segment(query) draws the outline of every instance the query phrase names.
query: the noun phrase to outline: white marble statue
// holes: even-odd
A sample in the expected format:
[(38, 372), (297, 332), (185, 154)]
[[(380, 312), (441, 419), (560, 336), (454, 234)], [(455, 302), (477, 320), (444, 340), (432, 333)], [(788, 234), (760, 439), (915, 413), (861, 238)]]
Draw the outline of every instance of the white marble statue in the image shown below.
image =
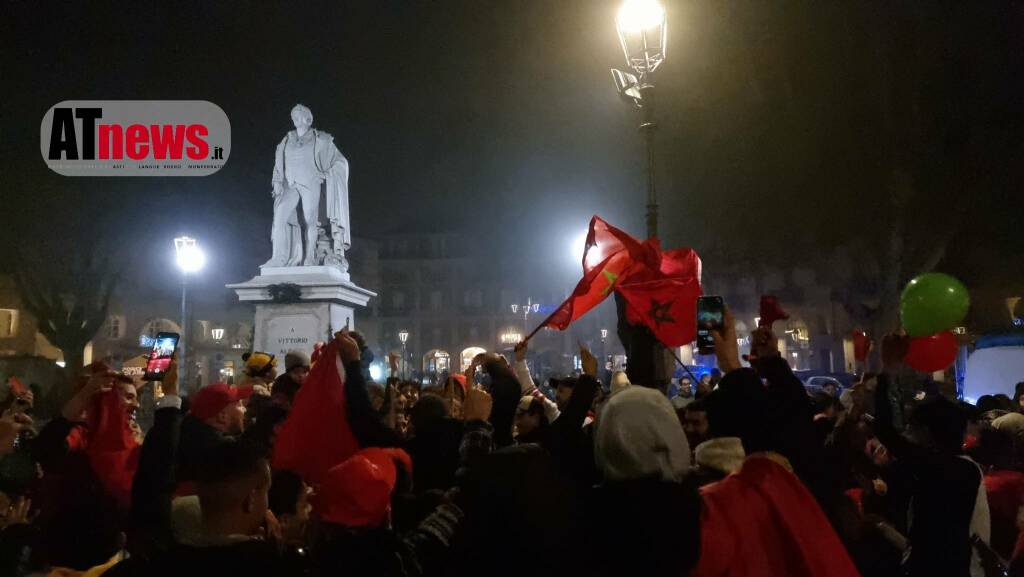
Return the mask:
[[(274, 200), (274, 216), (271, 236), (273, 247), (272, 258), (262, 266), (270, 267), (330, 265), (347, 270), (344, 252), (351, 244), (348, 197), (348, 162), (335, 145), (330, 134), (312, 128), (313, 115), (309, 108), (298, 103), (290, 112), (295, 129), (287, 134), (277, 147), (272, 182), (272, 193)], [(326, 213), (328, 224), (329, 240), (322, 237), (319, 219), (322, 184), (326, 183)], [(298, 210), (300, 206), (303, 218), (300, 223)]]

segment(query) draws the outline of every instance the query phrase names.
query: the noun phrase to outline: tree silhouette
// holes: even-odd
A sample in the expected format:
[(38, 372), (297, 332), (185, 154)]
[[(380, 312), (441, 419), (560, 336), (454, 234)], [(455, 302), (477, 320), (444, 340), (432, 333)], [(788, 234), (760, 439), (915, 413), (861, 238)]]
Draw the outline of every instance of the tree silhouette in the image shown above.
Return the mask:
[[(112, 294), (120, 279), (120, 273), (115, 270), (110, 252), (102, 248), (102, 244), (67, 243), (58, 251), (40, 250), (38, 246), (30, 247), (23, 243), (15, 253), (13, 277), (24, 307), (36, 318), (39, 332), (52, 344), (63, 352), (66, 372), (70, 382), (80, 373), (84, 363), (84, 349), (105, 322)], [(59, 396), (69, 394), (69, 389), (54, 392)]]

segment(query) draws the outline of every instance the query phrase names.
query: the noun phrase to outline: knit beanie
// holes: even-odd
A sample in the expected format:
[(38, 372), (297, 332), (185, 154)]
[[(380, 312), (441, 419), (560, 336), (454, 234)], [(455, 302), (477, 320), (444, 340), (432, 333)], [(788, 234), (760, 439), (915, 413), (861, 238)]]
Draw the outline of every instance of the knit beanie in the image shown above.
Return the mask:
[(298, 350), (291, 350), (286, 353), (285, 360), (285, 371), (288, 372), (295, 368), (300, 367), (310, 368), (311, 363), (308, 355), (302, 351)]
[(598, 420), (595, 442), (595, 458), (607, 481), (620, 481), (655, 477), (665, 481), (680, 481), (690, 467), (690, 451), (686, 437), (673, 407), (666, 397), (656, 390), (644, 387), (632, 386), (612, 396), (605, 405)]

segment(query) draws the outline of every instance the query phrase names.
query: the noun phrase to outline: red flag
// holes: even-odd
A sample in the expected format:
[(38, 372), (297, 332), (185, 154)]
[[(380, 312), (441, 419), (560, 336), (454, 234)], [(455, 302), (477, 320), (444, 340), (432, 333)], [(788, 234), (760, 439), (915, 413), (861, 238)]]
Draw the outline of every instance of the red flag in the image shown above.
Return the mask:
[(628, 303), (627, 320), (633, 323), (646, 325), (666, 347), (682, 346), (693, 341), (696, 335), (696, 300), (702, 293), (700, 282), (701, 261), (692, 249), (677, 249), (661, 253), (657, 269), (651, 270), (648, 266), (633, 273), (616, 288)]
[(318, 485), (331, 468), (344, 461), (359, 450), (358, 444), (349, 424), (343, 386), (343, 377), (338, 356), (338, 341), (334, 340), (322, 348), (320, 358), (313, 366), (303, 385), (296, 394), (290, 413), (278, 432), (274, 445), (272, 464), (274, 469), (287, 469), (300, 473), (309, 484)]
[(138, 467), (141, 447), (135, 439), (129, 424), (129, 416), (124, 407), (119, 389), (120, 383), (116, 382), (114, 388), (96, 396), (88, 413), (87, 437), (85, 443), (85, 452), (92, 469), (106, 491), (116, 498), (120, 506), (127, 508), (130, 504), (132, 482)]
[(773, 295), (762, 295), (761, 297), (759, 310), (760, 314), (759, 327), (766, 327), (771, 328), (773, 323), (777, 320), (784, 320), (789, 319), (789, 314), (784, 311), (779, 304), (777, 297)]
[(562, 330), (601, 302), (613, 291), (618, 291), (628, 302), (627, 317), (631, 322), (646, 324), (666, 346), (679, 346), (693, 341), (696, 333), (696, 300), (700, 295), (701, 261), (692, 249), (676, 249), (662, 252), (657, 238), (648, 239), (642, 243), (596, 216), (591, 220), (583, 262), (584, 275), (571, 296), (537, 328), (548, 327)]
[(11, 376), (9, 379), (9, 385), (11, 392), (14, 396), (20, 396), (26, 394), (30, 390), (19, 378), (15, 376)]
[(860, 330), (856, 330), (852, 333), (854, 349), (854, 356), (856, 361), (862, 362), (866, 361), (870, 351), (871, 346), (871, 342), (866, 333)]
[(695, 576), (773, 575), (830, 577), (857, 577), (858, 573), (846, 550), (814, 498), (795, 475), (771, 458), (762, 455), (749, 456), (737, 472), (701, 489), (703, 505), (701, 528), (701, 551), (699, 563), (690, 573)]
[(610, 295), (635, 263), (650, 259), (649, 251), (631, 236), (607, 223), (595, 215), (591, 220), (582, 263), (584, 274), (570, 297), (537, 328), (548, 327), (563, 330)]

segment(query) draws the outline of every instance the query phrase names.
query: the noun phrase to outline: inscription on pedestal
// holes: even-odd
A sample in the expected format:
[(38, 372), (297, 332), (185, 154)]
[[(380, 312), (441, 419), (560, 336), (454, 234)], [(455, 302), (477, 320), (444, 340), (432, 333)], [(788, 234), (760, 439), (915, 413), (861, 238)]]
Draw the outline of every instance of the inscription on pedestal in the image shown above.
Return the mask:
[(315, 314), (286, 314), (269, 318), (266, 324), (265, 343), (271, 350), (267, 351), (281, 358), (290, 350), (301, 350), (311, 354), (315, 343), (319, 340), (323, 340), (320, 328), (322, 322)]

